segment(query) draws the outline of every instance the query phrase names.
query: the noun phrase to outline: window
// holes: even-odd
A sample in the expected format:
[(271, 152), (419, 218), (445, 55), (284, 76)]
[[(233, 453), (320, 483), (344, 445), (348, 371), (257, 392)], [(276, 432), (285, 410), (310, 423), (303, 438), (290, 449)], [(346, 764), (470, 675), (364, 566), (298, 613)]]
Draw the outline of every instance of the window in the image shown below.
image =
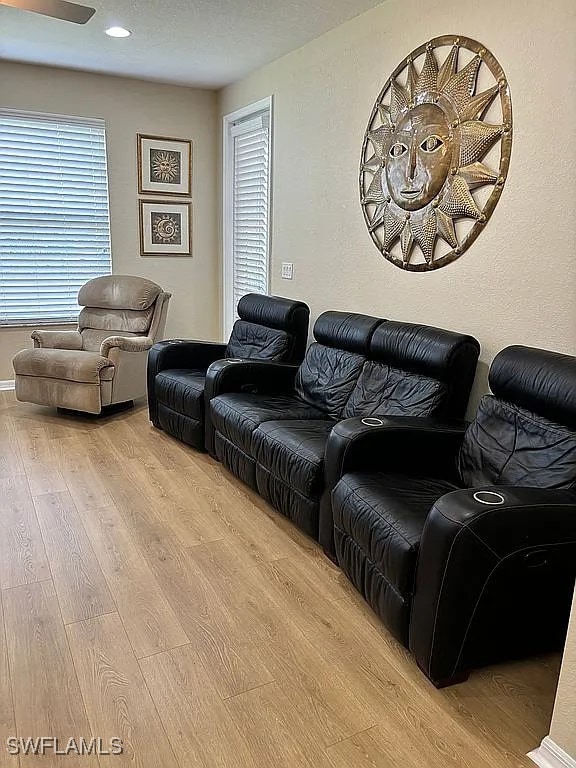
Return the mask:
[(236, 309), (239, 299), (248, 292), (269, 293), (269, 284), (271, 125), (271, 99), (266, 99), (229, 115), (224, 118), (224, 329), (229, 332), (236, 316)]
[(77, 318), (79, 308), (76, 299), (79, 288), (89, 279), (111, 272), (111, 260), (105, 134), (104, 121), (0, 110), (0, 325), (67, 322)]

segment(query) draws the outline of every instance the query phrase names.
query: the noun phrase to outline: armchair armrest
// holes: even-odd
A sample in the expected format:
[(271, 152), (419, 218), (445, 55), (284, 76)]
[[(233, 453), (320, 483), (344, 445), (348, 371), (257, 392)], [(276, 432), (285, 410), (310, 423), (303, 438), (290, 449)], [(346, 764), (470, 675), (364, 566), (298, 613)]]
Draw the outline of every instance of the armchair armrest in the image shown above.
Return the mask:
[(344, 474), (360, 469), (385, 469), (394, 472), (403, 472), (418, 469), (431, 476), (441, 477), (452, 480), (456, 479), (455, 459), (468, 424), (462, 420), (443, 420), (419, 417), (399, 416), (395, 417), (372, 417), (347, 419), (335, 425), (328, 439), (325, 455), (325, 492), (320, 508), (319, 541), (328, 557), (335, 561), (334, 528), (330, 496), (338, 481)]
[(31, 337), (33, 339), (35, 348), (67, 349), (70, 350), (82, 350), (83, 344), (83, 340), (81, 334), (76, 330), (72, 331), (54, 330), (36, 330), (32, 332)]
[(216, 396), (230, 392), (247, 392), (259, 394), (269, 393), (278, 394), (290, 393), (294, 391), (294, 382), (299, 366), (289, 364), (273, 362), (232, 358), (224, 360), (219, 360), (211, 364), (207, 371), (204, 395), (205, 401), (205, 448), (215, 458), (214, 438), (214, 429), (211, 419), (210, 402)]
[(112, 350), (116, 348), (122, 351), (129, 352), (144, 352), (150, 350), (153, 344), (153, 339), (148, 336), (135, 336), (131, 337), (119, 336), (110, 336), (103, 340), (100, 350), (101, 357), (110, 357)]
[(154, 344), (149, 355), (149, 370), (155, 375), (163, 370), (172, 369), (183, 369), (190, 368), (204, 370), (214, 361), (224, 357), (227, 345), (223, 343), (192, 340), (174, 339), (161, 341)]
[(219, 360), (211, 364), (207, 372), (205, 394), (206, 402), (218, 395), (230, 392), (243, 392), (247, 391), (260, 394), (283, 394), (293, 392), (295, 379), (299, 366), (275, 362), (231, 358), (224, 360)]
[[(576, 569), (576, 491), (522, 487), (495, 486), (455, 491), (440, 498), (429, 513), (421, 539), (410, 627), (410, 648), (422, 670), (439, 687), (463, 679), (476, 660), (474, 648), (486, 645), (487, 660), (497, 660), (501, 644), (503, 659), (511, 652), (520, 656), (524, 650), (549, 650), (565, 633)], [(481, 616), (496, 618), (494, 627), (481, 626)]]

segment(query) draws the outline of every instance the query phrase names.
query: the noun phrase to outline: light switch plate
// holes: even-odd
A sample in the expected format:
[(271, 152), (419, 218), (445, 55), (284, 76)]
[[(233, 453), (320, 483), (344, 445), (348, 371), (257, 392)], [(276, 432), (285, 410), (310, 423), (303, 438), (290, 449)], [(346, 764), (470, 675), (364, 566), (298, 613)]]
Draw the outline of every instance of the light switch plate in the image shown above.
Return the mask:
[(282, 279), (293, 280), (293, 263), (286, 262), (282, 262), (281, 269), (281, 275)]

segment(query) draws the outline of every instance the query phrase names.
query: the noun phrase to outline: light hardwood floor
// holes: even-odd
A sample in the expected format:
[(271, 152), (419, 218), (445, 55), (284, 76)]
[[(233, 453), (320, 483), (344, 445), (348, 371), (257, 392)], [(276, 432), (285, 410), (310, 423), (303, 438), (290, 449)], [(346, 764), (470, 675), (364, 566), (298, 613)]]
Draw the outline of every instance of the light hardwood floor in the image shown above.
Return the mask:
[(17, 403), (12, 392), (0, 392), (0, 622), (0, 766), (33, 767), (42, 757), (9, 757), (4, 747), (7, 736), (103, 737), (124, 739), (124, 754), (105, 757), (45, 757), (44, 766), (142, 768), (442, 768), (449, 766), (503, 768), (533, 765), (523, 756), (547, 734), (559, 664), (556, 656), (475, 671), (467, 683), (437, 692), (421, 674), (405, 650), (394, 641), (340, 573), (311, 542), (208, 457), (193, 451), (150, 426), (144, 406), (102, 420), (60, 415), (51, 410)]

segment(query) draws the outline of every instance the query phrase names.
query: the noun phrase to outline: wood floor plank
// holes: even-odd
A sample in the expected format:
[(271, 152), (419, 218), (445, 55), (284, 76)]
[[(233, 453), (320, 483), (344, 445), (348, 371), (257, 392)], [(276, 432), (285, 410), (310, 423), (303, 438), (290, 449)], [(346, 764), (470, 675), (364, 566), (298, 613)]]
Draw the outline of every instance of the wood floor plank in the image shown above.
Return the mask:
[(123, 754), (99, 757), (101, 767), (107, 766), (149, 768), (179, 768), (146, 685), (119, 616), (115, 613), (67, 625), (70, 646), (93, 731), (108, 738), (117, 737), (123, 741)]
[(268, 635), (259, 632), (260, 626), (255, 620), (255, 611), (250, 609), (261, 601), (257, 592), (254, 597), (246, 596), (249, 580), (247, 576), (241, 580), (234, 578), (235, 594), (231, 596), (232, 585), (223, 572), (213, 567), (203, 568), (203, 561), (209, 559), (204, 545), (188, 548), (182, 546), (178, 536), (157, 513), (156, 508), (138, 492), (127, 495), (125, 482), (118, 482), (116, 477), (110, 486), (113, 497), (134, 540), (139, 547), (190, 640), (194, 643), (204, 661), (211, 666), (220, 694), (230, 696), (270, 681), (273, 679), (254, 647), (254, 639), (258, 642)]
[(225, 700), (227, 709), (247, 743), (252, 753), (257, 755), (261, 765), (279, 768), (328, 768), (331, 764), (329, 757), (319, 744), (314, 726), (304, 720), (294, 708), (278, 684), (274, 682)]
[(0, 478), (0, 502), (1, 506), (0, 523), (0, 583), (3, 588), (9, 588), (50, 578), (50, 571), (29, 487), (25, 475), (6, 478)]
[[(94, 734), (90, 728), (71, 657), (55, 591), (50, 580), (5, 590), (3, 594), (7, 645), (10, 665), (18, 738), (49, 736), (57, 738), (65, 746), (71, 737), (90, 739)], [(98, 768), (97, 758), (93, 755), (81, 756), (73, 754), (57, 756), (49, 752), (44, 756), (20, 755), (21, 768), (32, 768), (38, 764), (71, 768)]]
[(70, 494), (61, 492), (42, 495), (33, 498), (54, 581), (63, 617), (64, 624), (116, 611), (116, 606)]
[(216, 690), (211, 673), (207, 671), (194, 648), (190, 645), (140, 660), (140, 665), (173, 748), (181, 766), (188, 768), (254, 768), (262, 764), (259, 755), (254, 755), (250, 752), (237, 727)]
[(15, 716), (13, 702), (12, 688), (10, 676), (4, 619), (3, 602), (0, 595), (0, 751), (2, 751), (2, 757), (0, 764), (5, 765), (9, 768), (18, 768), (18, 755), (13, 755), (5, 751), (8, 739), (16, 736)]
[(137, 657), (142, 657), (188, 643), (189, 639), (170, 604), (159, 585), (116, 508), (111, 505), (103, 508), (78, 510), (101, 568), (103, 572)]

